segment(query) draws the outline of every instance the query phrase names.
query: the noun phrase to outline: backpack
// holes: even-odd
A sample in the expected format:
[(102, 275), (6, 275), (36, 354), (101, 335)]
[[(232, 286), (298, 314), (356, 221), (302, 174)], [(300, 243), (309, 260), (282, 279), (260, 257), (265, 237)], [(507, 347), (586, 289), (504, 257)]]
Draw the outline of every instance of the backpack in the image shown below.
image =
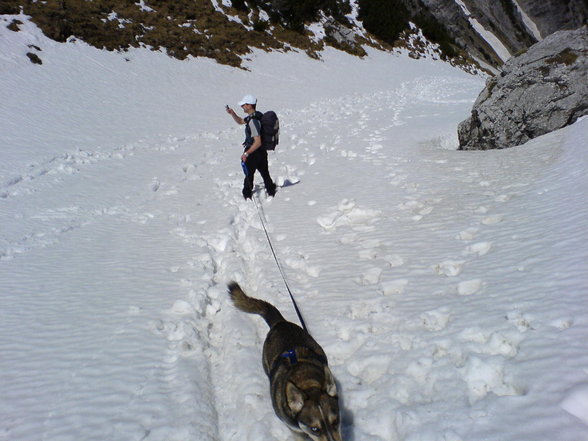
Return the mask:
[(267, 150), (274, 150), (279, 142), (279, 119), (274, 111), (268, 111), (262, 114), (256, 111), (253, 115), (254, 118), (259, 120), (261, 124), (261, 133), (262, 147)]

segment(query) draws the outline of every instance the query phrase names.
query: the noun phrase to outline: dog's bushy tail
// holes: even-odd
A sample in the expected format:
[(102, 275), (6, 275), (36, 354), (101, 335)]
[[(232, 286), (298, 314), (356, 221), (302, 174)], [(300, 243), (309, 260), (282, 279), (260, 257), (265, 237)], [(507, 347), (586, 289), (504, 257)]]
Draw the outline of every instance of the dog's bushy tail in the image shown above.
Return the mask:
[(270, 328), (280, 321), (285, 321), (285, 319), (276, 307), (265, 301), (247, 296), (236, 282), (230, 282), (228, 286), (229, 293), (234, 304), (241, 311), (248, 313), (261, 315)]

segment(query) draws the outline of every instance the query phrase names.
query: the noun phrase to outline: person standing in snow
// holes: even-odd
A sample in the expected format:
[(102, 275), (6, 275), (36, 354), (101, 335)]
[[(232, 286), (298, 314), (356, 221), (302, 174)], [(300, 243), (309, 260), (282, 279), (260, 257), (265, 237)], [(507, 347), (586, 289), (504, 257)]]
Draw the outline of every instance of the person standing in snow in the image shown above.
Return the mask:
[(262, 143), (261, 138), (261, 124), (260, 119), (263, 113), (256, 111), (257, 99), (251, 95), (246, 95), (239, 103), (243, 110), (248, 115), (244, 118), (239, 117), (232, 108), (226, 105), (226, 110), (233, 118), (235, 122), (245, 126), (245, 140), (243, 144), (244, 150), (241, 159), (246, 175), (242, 192), (244, 199), (251, 199), (253, 190), (253, 184), (255, 171), (259, 171), (263, 179), (268, 196), (274, 196), (276, 191), (276, 186), (271, 177), (269, 172), (267, 151), (261, 147)]

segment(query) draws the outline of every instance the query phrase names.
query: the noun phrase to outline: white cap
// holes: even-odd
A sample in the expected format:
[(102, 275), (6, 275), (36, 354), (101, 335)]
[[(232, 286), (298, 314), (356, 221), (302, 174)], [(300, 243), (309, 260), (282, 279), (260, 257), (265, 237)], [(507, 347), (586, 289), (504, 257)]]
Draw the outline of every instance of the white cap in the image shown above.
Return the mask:
[(257, 103), (257, 100), (255, 96), (251, 95), (247, 95), (242, 98), (242, 100), (238, 103), (240, 107), (241, 106), (245, 104), (249, 104), (254, 105)]

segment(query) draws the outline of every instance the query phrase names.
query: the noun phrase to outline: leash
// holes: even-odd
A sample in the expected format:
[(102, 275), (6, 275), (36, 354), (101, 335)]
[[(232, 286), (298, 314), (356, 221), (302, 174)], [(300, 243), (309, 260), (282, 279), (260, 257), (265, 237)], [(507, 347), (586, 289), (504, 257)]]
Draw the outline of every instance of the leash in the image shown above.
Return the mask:
[(278, 259), (268, 232), (266, 226), (265, 222), (258, 204), (255, 195), (252, 198), (255, 204), (257, 211), (259, 217), (264, 231), (271, 251), (273, 255), (274, 259), (279, 270), (293, 305), (299, 320), (303, 329), (307, 332), (308, 331), (302, 316), (291, 290), (286, 279), (286, 277), (282, 267)]

